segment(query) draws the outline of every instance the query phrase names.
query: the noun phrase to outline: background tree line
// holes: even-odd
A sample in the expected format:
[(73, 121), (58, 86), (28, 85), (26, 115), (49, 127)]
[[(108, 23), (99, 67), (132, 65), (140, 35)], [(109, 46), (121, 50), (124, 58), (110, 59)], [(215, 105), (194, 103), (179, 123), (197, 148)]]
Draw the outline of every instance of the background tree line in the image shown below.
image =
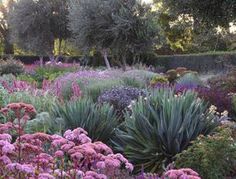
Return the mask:
[(1, 2), (0, 11), (0, 33), (3, 50), (5, 54), (21, 53), (42, 56), (72, 55), (80, 53), (87, 54), (97, 51), (102, 54), (107, 66), (110, 66), (107, 56), (111, 56), (113, 61), (121, 66), (125, 66), (127, 58), (134, 60), (139, 58), (141, 54), (148, 53), (191, 53), (222, 50), (234, 50), (234, 45), (236, 40), (235, 34), (230, 31), (230, 26), (235, 23), (236, 15), (236, 1), (232, 0), (208, 0), (204, 1), (192, 0), (154, 0), (153, 5), (147, 5), (138, 0), (32, 0), (7, 0)]

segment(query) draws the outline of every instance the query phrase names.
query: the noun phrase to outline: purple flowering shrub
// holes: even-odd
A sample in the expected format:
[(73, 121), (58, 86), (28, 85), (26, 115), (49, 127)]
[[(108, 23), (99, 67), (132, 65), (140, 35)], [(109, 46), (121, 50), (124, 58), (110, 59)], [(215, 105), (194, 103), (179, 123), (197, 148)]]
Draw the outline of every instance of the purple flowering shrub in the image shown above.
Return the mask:
[(215, 105), (217, 107), (217, 111), (220, 112), (222, 112), (226, 110), (230, 113), (232, 113), (232, 96), (227, 93), (226, 91), (218, 89), (206, 88), (196, 88), (195, 90), (198, 94), (199, 97), (204, 99), (206, 101), (211, 105)]
[(219, 89), (228, 93), (235, 93), (236, 91), (236, 71), (234, 71), (236, 70), (232, 71), (224, 75), (214, 77), (208, 80), (208, 82), (209, 86), (213, 89), (218, 89), (219, 91)]
[[(4, 124), (0, 124), (0, 176), (11, 178), (35, 178), (44, 179), (63, 178), (74, 179), (78, 178), (91, 179), (91, 178), (104, 179), (111, 177), (118, 178), (126, 178), (133, 169), (133, 165), (125, 158), (120, 154), (114, 154), (108, 146), (101, 142), (92, 142), (90, 138), (87, 136), (87, 132), (81, 128), (66, 131), (63, 136), (55, 135), (51, 135), (44, 133), (25, 134), (24, 127), (28, 119), (28, 112), (23, 115), (16, 111), (23, 109), (21, 105), (14, 104), (13, 108), (16, 113), (16, 122), (9, 122)], [(17, 134), (17, 138), (13, 140), (12, 133)], [(4, 110), (2, 114), (5, 114), (6, 110)]]

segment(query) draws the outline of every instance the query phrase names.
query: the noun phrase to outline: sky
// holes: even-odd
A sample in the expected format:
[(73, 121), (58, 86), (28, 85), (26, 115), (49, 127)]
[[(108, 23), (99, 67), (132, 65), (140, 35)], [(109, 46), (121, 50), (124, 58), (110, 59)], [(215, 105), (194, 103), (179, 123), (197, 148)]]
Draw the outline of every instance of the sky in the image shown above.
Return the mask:
[(142, 0), (147, 3), (152, 3), (153, 0)]

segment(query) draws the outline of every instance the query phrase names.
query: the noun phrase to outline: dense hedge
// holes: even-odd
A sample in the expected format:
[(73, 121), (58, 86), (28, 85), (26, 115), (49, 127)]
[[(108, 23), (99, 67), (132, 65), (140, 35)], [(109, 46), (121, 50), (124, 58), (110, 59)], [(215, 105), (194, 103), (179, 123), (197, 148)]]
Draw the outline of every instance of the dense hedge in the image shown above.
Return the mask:
[[(83, 65), (100, 66), (104, 66), (105, 64), (103, 60), (100, 56), (73, 56), (67, 57), (69, 56), (62, 56), (64, 57), (59, 57), (58, 60), (62, 62), (73, 63), (73, 62), (80, 63)], [(33, 64), (39, 62), (40, 58), (39, 56), (20, 56), (16, 55), (18, 56), (14, 56), (14, 59), (19, 60), (25, 64)], [(46, 56), (43, 57), (43, 62), (51, 61), (50, 60), (50, 58)], [(6, 56), (2, 56), (3, 59), (5, 59), (8, 57)]]
[(166, 56), (160, 56), (155, 59), (155, 60), (148, 61), (145, 63), (149, 64), (153, 64), (151, 65), (156, 66), (158, 65), (163, 66), (167, 69), (170, 69), (178, 67), (185, 67), (189, 69), (201, 72), (216, 71), (225, 71), (229, 69), (229, 63), (232, 67), (232, 65), (236, 65), (236, 54), (219, 54), (221, 55), (215, 54), (205, 54), (203, 55), (186, 55)]
[[(146, 54), (141, 56), (140, 60), (136, 62), (141, 62), (145, 64), (155, 66), (153, 67), (161, 66), (165, 68), (166, 69), (170, 69), (182, 66), (183, 67), (187, 67), (188, 69), (195, 70), (200, 72), (217, 71), (227, 70), (228, 69), (225, 64), (226, 63), (236, 65), (236, 53), (221, 53), (217, 54), (213, 53), (215, 54), (199, 54), (181, 55), (163, 56), (159, 56), (152, 54)], [(99, 55), (95, 56), (90, 56), (86, 57), (80, 56), (64, 57), (60, 57), (59, 60), (63, 62), (68, 62), (70, 63), (75, 62), (79, 62), (83, 65), (96, 66), (104, 66), (105, 64), (102, 57)], [(38, 56), (15, 56), (14, 58), (19, 60), (23, 62), (25, 64), (32, 64), (40, 60)], [(44, 62), (49, 61), (49, 57), (43, 57)], [(132, 64), (132, 60), (130, 60), (128, 64)]]

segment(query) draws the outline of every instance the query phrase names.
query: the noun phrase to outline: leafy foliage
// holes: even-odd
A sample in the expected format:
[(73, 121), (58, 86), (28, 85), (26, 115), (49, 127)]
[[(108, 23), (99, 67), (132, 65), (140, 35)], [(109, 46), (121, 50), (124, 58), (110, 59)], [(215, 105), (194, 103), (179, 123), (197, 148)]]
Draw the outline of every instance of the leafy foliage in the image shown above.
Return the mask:
[(140, 96), (145, 96), (145, 91), (137, 88), (127, 87), (119, 87), (117, 88), (113, 88), (110, 90), (108, 90), (101, 94), (98, 99), (98, 102), (104, 104), (102, 103), (107, 103), (111, 104), (118, 113), (118, 114), (122, 115), (125, 109), (130, 105), (133, 100), (137, 100)]
[(70, 36), (70, 32), (69, 32), (67, 27), (68, 23), (67, 17), (68, 13), (68, 1), (54, 0), (40, 0), (36, 1), (28, 0), (20, 0), (15, 3), (13, 10), (11, 12), (9, 20), (12, 32), (12, 38), (15, 43), (21, 48), (26, 51), (30, 51), (39, 55), (53, 55), (54, 43), (55, 39), (63, 40), (61, 39), (66, 39)]
[(206, 101), (211, 105), (215, 105), (217, 107), (217, 111), (220, 112), (224, 112), (222, 111), (226, 110), (230, 113), (232, 113), (232, 99), (231, 95), (227, 94), (229, 93), (225, 91), (220, 89), (208, 88), (204, 87), (200, 87), (196, 89), (198, 96)]
[(236, 92), (236, 71), (234, 70), (226, 74), (214, 77), (209, 79), (208, 82), (209, 86), (213, 89), (224, 91), (227, 93), (234, 92)]
[(232, 139), (230, 130), (226, 128), (220, 129), (220, 131), (211, 136), (202, 136), (197, 139), (188, 149), (177, 155), (175, 163), (178, 168), (185, 167), (189, 167), (198, 172), (202, 178), (215, 179), (219, 179), (232, 176), (235, 176), (236, 170), (235, 171), (236, 163), (236, 150), (235, 141)]
[(49, 113), (45, 112), (44, 112), (37, 114), (35, 118), (31, 120), (27, 121), (25, 128), (25, 132), (27, 133), (44, 132), (46, 133), (49, 132), (49, 128), (51, 127), (52, 123), (52, 119), (50, 117)]
[(158, 74), (149, 71), (143, 70), (131, 70), (124, 72), (122, 76), (122, 80), (124, 81), (125, 85), (133, 87), (144, 88), (148, 85), (149, 85), (150, 81)]
[(204, 85), (200, 78), (199, 78), (198, 74), (194, 73), (187, 73), (177, 79), (175, 85), (175, 90), (178, 91), (182, 91), (183, 88), (188, 89), (195, 89), (199, 87), (203, 87)]
[(42, 112), (49, 112), (51, 111), (53, 106), (57, 101), (56, 97), (48, 93), (44, 93), (40, 94), (40, 92), (33, 94), (32, 92), (28, 91), (20, 91), (12, 93), (11, 94), (3, 92), (4, 105), (6, 105), (10, 103), (19, 102), (23, 102), (28, 104), (32, 104), (36, 109), (39, 113)]
[(155, 172), (161, 170), (163, 164), (166, 165), (174, 159), (172, 157), (186, 149), (190, 145), (191, 141), (196, 139), (201, 134), (206, 135), (212, 132), (213, 129), (217, 126), (217, 122), (215, 122), (215, 116), (209, 113), (207, 107), (202, 100), (198, 99), (196, 93), (189, 91), (185, 92), (180, 96), (176, 96), (172, 90), (164, 89), (159, 89), (152, 92), (149, 98), (140, 100), (131, 107), (132, 113), (131, 115), (127, 114), (125, 121), (122, 127), (116, 131), (116, 139), (114, 142), (117, 150), (123, 152), (136, 167), (136, 171), (143, 166), (146, 172)]
[(3, 40), (4, 46), (4, 54), (13, 54), (14, 52), (13, 44), (12, 44), (10, 36), (10, 30), (9, 19), (9, 15), (13, 7), (14, 1), (15, 0), (7, 0), (3, 3), (1, 0), (0, 7), (0, 15), (1, 13), (0, 20), (0, 35), (2, 42)]
[(110, 50), (118, 62), (125, 64), (126, 58), (129, 53), (133, 54), (143, 52), (152, 47), (153, 41), (157, 34), (156, 25), (153, 18), (154, 14), (151, 10), (151, 8), (141, 4), (140, 1), (134, 0), (129, 1), (119, 0), (89, 0), (91, 1), (83, 0), (71, 0), (69, 17), (70, 21), (70, 28), (74, 36), (75, 44), (79, 47), (85, 50), (96, 48), (102, 52), (105, 57)]
[(1, 75), (8, 74), (18, 75), (22, 73), (24, 73), (24, 65), (20, 62), (13, 59), (9, 59), (5, 60), (1, 60), (0, 63), (0, 73)]
[(196, 0), (187, 0), (183, 1), (181, 0), (177, 1), (169, 0), (162, 1), (166, 7), (168, 7), (171, 12), (178, 16), (178, 15), (185, 14), (190, 14), (194, 19), (195, 22), (201, 25), (205, 24), (209, 27), (218, 27), (216, 26), (229, 27), (229, 22), (234, 22), (236, 14), (235, 13), (236, 5), (234, 0), (208, 0), (203, 2), (203, 1), (200, 2)]
[(52, 113), (53, 113), (54, 118), (59, 117), (65, 120), (66, 128), (67, 130), (68, 128), (73, 129), (78, 127), (82, 127), (84, 128), (88, 131), (88, 135), (90, 136), (92, 140), (98, 141), (102, 141), (106, 143), (109, 142), (110, 138), (114, 135), (114, 129), (118, 124), (118, 120), (115, 113), (113, 108), (109, 105), (105, 104), (101, 106), (97, 105), (90, 100), (85, 98), (82, 98), (81, 100), (68, 102), (63, 105), (61, 104), (55, 105), (55, 106)]

